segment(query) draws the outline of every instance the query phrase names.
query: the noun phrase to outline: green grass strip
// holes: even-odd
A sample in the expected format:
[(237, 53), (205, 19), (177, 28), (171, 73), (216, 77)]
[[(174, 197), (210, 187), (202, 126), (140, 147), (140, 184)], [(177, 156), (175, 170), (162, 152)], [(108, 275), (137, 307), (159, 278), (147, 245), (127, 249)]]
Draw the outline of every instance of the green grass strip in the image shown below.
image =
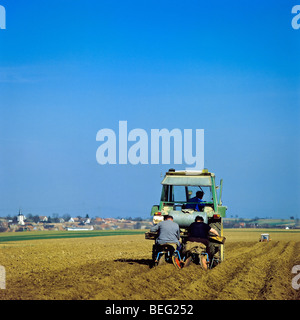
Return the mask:
[(12, 242), (34, 240), (56, 239), (79, 238), (107, 236), (131, 235), (144, 234), (146, 231), (136, 230), (93, 230), (91, 231), (50, 231), (34, 232), (34, 231), (11, 233), (4, 233), (0, 234), (0, 243), (7, 242)]

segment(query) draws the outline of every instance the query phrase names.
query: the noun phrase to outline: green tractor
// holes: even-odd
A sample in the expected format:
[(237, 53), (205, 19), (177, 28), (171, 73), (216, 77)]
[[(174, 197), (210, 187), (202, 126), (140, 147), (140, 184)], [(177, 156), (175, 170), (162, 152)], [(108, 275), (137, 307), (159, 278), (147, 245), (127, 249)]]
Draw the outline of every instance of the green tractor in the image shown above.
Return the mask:
[[(162, 182), (162, 190), (160, 204), (152, 207), (151, 215), (153, 216), (153, 223), (156, 224), (164, 220), (164, 215), (171, 215), (180, 228), (182, 243), (183, 247), (185, 244), (190, 224), (195, 221), (195, 216), (203, 216), (204, 222), (219, 232), (220, 237), (213, 235), (209, 236), (210, 250), (212, 257), (210, 267), (213, 267), (224, 260), (224, 245), (225, 239), (223, 236), (223, 219), (226, 214), (227, 207), (222, 205), (222, 199), (221, 201), (223, 180), (221, 179), (219, 186), (216, 186), (214, 173), (209, 172), (205, 169), (201, 171), (176, 171), (173, 169), (169, 169)], [(203, 195), (203, 202), (201, 206), (194, 209), (190, 208), (190, 199), (194, 198), (199, 190)], [(158, 235), (152, 232), (147, 232), (144, 238), (154, 240)], [(157, 253), (153, 252), (153, 257)], [(155, 246), (152, 247), (154, 252)]]

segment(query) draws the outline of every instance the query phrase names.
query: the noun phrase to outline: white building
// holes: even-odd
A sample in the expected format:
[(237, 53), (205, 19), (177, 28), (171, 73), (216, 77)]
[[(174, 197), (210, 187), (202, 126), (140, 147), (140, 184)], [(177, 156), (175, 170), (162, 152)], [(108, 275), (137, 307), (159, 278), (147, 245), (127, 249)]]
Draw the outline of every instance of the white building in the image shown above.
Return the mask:
[(24, 215), (20, 212), (19, 213), (17, 217), (17, 220), (19, 225), (25, 225), (24, 219), (25, 220), (26, 219)]

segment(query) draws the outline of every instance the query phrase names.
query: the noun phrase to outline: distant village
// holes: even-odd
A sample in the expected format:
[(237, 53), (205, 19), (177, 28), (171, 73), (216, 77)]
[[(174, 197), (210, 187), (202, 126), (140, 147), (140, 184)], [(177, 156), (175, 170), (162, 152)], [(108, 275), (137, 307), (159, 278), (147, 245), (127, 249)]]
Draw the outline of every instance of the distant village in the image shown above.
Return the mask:
[(83, 230), (104, 230), (127, 229), (149, 229), (152, 224), (150, 220), (144, 220), (140, 217), (136, 218), (99, 218), (101, 217), (90, 218), (87, 214), (84, 218), (79, 216), (73, 217), (66, 215), (60, 217), (54, 214), (53, 217), (41, 216), (29, 214), (25, 215), (19, 211), (19, 214), (15, 216), (0, 217), (0, 232), (10, 232), (33, 231), (49, 231), (53, 230), (60, 231), (66, 230), (70, 231)]
[[(0, 217), (0, 232), (42, 231), (56, 231), (99, 230), (135, 229), (149, 229), (152, 225), (152, 218), (146, 219), (142, 219), (141, 217), (133, 218), (130, 217), (124, 218), (119, 217), (115, 218), (106, 218), (96, 217), (90, 218), (89, 215), (72, 217), (67, 214), (60, 217), (55, 213), (51, 217), (28, 214), (24, 215), (20, 210), (19, 214), (14, 216)], [(272, 219), (264, 218), (244, 219), (236, 217), (234, 218), (224, 218), (224, 228), (270, 228), (293, 229), (300, 229), (300, 220), (296, 217), (290, 217), (290, 219)]]
[(300, 219), (297, 217), (292, 216), (288, 219), (274, 219), (266, 217), (267, 218), (262, 218), (256, 217), (252, 219), (246, 219), (235, 217), (234, 219), (233, 217), (224, 219), (224, 228), (262, 228), (266, 229), (270, 228), (287, 229), (300, 229)]

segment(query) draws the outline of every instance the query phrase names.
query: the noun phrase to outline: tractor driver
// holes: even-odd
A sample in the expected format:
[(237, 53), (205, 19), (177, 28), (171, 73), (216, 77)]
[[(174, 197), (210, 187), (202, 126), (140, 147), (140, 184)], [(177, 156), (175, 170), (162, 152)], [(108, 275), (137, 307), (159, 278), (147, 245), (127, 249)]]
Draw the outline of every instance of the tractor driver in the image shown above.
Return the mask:
[(194, 197), (188, 200), (188, 202), (185, 207), (187, 209), (194, 209), (196, 211), (200, 211), (201, 206), (203, 208), (205, 202), (202, 199), (204, 195), (204, 192), (199, 190), (199, 191), (196, 192), (196, 197)]

